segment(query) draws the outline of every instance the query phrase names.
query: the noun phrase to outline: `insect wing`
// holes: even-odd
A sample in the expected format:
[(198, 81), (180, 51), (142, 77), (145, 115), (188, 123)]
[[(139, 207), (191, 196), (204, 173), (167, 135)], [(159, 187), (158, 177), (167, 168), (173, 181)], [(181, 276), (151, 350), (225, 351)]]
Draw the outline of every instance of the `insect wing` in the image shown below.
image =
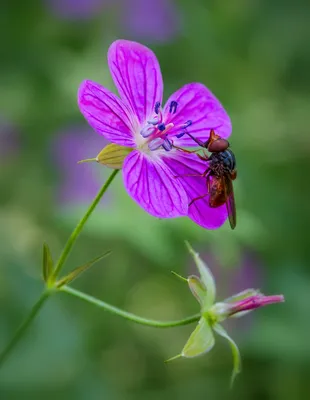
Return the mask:
[(226, 200), (226, 205), (228, 213), (228, 216), (231, 228), (234, 229), (236, 226), (236, 211), (234, 195), (233, 186), (231, 178), (229, 176), (225, 176), (225, 180)]

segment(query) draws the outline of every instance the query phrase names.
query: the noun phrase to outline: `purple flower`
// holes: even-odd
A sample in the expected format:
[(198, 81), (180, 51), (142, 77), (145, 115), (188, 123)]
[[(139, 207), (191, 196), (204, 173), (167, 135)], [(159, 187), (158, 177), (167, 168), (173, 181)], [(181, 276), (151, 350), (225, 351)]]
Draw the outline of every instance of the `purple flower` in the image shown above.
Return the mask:
[(93, 199), (102, 185), (102, 177), (95, 173), (93, 166), (87, 163), (77, 165), (77, 162), (88, 156), (92, 155), (100, 150), (102, 145), (102, 139), (94, 135), (90, 135), (90, 130), (82, 126), (72, 126), (58, 133), (53, 141), (52, 150), (52, 157), (58, 166), (60, 174), (60, 184), (56, 194), (58, 202), (63, 205), (78, 205), (86, 203)]
[(44, 0), (51, 12), (59, 18), (63, 18), (71, 20), (88, 20), (95, 17), (102, 12), (110, 13), (110, 6), (117, 8), (120, 28), (125, 35), (133, 39), (141, 38), (157, 42), (165, 41), (173, 38), (180, 31), (180, 16), (177, 11), (172, 0), (159, 0), (155, 1), (139, 0)]
[[(83, 115), (95, 131), (115, 144), (130, 147), (134, 150), (125, 158), (123, 166), (123, 177), (125, 186), (130, 196), (151, 215), (162, 218), (177, 217), (187, 215), (201, 226), (210, 229), (217, 228), (223, 224), (227, 217), (226, 207), (209, 208), (208, 196), (187, 206), (193, 198), (206, 193), (206, 181), (200, 175), (207, 169), (207, 164), (196, 155), (177, 150), (174, 146), (197, 146), (187, 135), (177, 137), (186, 130), (206, 142), (213, 128), (221, 137), (226, 138), (230, 135), (231, 129), (230, 119), (220, 103), (204, 84), (196, 83), (187, 84), (170, 96), (162, 109), (163, 82), (158, 61), (153, 52), (139, 43), (122, 40), (118, 40), (111, 45), (108, 52), (108, 62), (113, 79), (120, 95), (120, 99), (107, 89), (94, 82), (88, 80), (82, 83), (78, 95), (78, 104)], [(178, 178), (175, 177), (190, 174), (197, 175)]]
[(129, 35), (134, 39), (142, 38), (146, 40), (150, 40), (160, 42), (172, 39), (177, 34), (180, 29), (180, 17), (177, 12), (176, 8), (171, 0), (159, 0), (155, 1), (137, 0), (123, 0), (122, 14), (121, 18), (122, 22), (121, 26), (124, 27), (124, 34)]
[(88, 19), (92, 18), (101, 10), (102, 6), (107, 1), (103, 0), (45, 0), (45, 1), (52, 12), (59, 17), (70, 19)]
[(14, 126), (1, 117), (0, 120), (0, 163), (2, 164), (8, 162), (11, 158), (15, 156), (19, 153), (20, 143), (18, 132)]

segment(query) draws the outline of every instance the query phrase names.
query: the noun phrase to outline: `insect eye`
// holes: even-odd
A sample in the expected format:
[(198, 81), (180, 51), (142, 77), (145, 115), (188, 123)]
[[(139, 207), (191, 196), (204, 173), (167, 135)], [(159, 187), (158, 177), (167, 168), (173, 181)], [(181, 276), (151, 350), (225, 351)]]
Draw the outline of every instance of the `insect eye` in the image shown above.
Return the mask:
[(229, 143), (227, 140), (223, 139), (219, 138), (221, 139), (217, 139), (209, 144), (208, 149), (211, 152), (220, 152), (224, 151), (229, 147)]

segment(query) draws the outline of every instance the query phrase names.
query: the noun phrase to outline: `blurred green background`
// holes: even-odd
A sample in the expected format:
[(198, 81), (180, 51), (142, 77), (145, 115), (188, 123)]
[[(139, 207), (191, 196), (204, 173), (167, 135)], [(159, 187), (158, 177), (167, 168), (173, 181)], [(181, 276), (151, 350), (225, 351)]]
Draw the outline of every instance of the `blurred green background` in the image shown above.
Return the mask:
[(80, 159), (95, 156), (107, 143), (87, 126), (77, 107), (76, 94), (81, 81), (88, 77), (114, 90), (106, 62), (106, 51), (115, 38), (135, 39), (151, 47), (158, 56), (164, 77), (166, 97), (185, 83), (196, 81), (206, 84), (222, 102), (232, 119), (233, 131), (230, 141), (237, 158), (238, 178), (235, 185), (238, 219), (237, 230), (231, 231), (228, 224), (216, 231), (205, 231), (187, 219), (158, 220), (148, 215), (127, 196), (119, 176), (87, 225), (66, 265), (66, 271), (109, 249), (114, 253), (72, 285), (77, 288), (127, 310), (149, 318), (175, 319), (198, 312), (198, 305), (186, 286), (170, 274), (170, 269), (186, 276), (194, 267), (185, 249), (184, 239), (188, 240), (209, 264), (216, 277), (220, 296), (225, 297), (248, 287), (260, 287), (265, 294), (284, 293), (287, 303), (259, 310), (227, 327), (239, 346), (243, 361), (243, 372), (238, 378), (233, 391), (228, 390), (232, 363), (230, 349), (224, 341), (218, 340), (212, 352), (203, 357), (191, 360), (182, 359), (167, 365), (162, 362), (181, 350), (194, 326), (163, 330), (137, 326), (64, 294), (53, 296), (0, 371), (0, 398), (4, 400), (26, 399), (91, 400), (189, 399), (310, 399), (309, 238), (309, 214), (310, 94), (310, 4), (308, 0), (191, 0), (113, 0), (3, 0), (0, 6), (0, 268), (0, 348), (4, 347), (42, 290), (41, 264), (43, 240), (48, 242), (55, 258), (89, 202), (110, 172), (97, 164), (75, 164)]

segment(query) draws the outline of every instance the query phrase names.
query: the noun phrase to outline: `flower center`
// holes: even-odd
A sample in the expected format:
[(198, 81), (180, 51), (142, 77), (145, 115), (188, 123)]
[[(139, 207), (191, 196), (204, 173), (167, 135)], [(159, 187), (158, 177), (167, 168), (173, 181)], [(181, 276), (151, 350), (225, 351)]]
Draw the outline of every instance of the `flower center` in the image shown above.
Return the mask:
[[(156, 102), (154, 109), (154, 115), (152, 119), (148, 120), (146, 125), (141, 129), (140, 134), (143, 138), (147, 139), (146, 141), (149, 150), (153, 151), (157, 150), (162, 147), (166, 151), (172, 150), (173, 146), (173, 141), (170, 139), (168, 137), (169, 130), (175, 126), (172, 122), (168, 123), (164, 121), (160, 102)], [(169, 114), (175, 114), (177, 110), (178, 104), (176, 101), (171, 101), (169, 105)], [(187, 127), (191, 125), (193, 121), (188, 121), (179, 127), (183, 136), (185, 132)]]

